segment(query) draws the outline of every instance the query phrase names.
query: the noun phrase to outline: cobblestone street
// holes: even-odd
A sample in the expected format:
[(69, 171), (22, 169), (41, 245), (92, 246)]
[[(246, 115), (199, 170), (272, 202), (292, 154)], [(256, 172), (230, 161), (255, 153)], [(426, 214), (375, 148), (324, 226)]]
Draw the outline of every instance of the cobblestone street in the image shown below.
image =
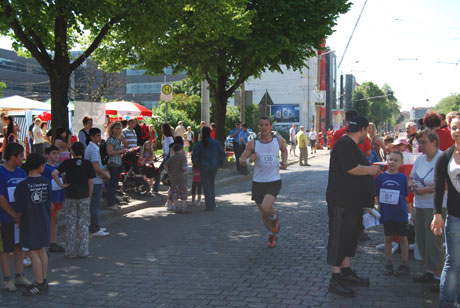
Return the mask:
[[(217, 189), (218, 197), (217, 209), (209, 213), (194, 208), (190, 215), (175, 215), (167, 213), (164, 207), (144, 209), (107, 222), (111, 235), (106, 238), (91, 239), (90, 246), (91, 257), (85, 260), (64, 260), (62, 256), (53, 255), (50, 259), (50, 290), (45, 294), (27, 299), (18, 292), (11, 294), (1, 292), (0, 307), (240, 307), (435, 307), (437, 295), (429, 291), (429, 287), (414, 283), (411, 277), (401, 278), (383, 275), (384, 255), (374, 247), (383, 242), (383, 229), (378, 227), (370, 231), (371, 241), (360, 243), (357, 255), (352, 264), (361, 276), (370, 276), (371, 288), (355, 288), (357, 296), (351, 299), (344, 299), (328, 293), (329, 269), (326, 263), (327, 227), (327, 212), (325, 200), (329, 155), (324, 152), (310, 161), (312, 167), (291, 166), (282, 173), (283, 186), (276, 205), (280, 219), (281, 228), (277, 248), (266, 249), (266, 235), (256, 206), (250, 199), (250, 179)], [(411, 253), (411, 273), (419, 269)], [(395, 254), (394, 264), (399, 265), (401, 255)], [(29, 268), (26, 273), (29, 278), (34, 276)]]

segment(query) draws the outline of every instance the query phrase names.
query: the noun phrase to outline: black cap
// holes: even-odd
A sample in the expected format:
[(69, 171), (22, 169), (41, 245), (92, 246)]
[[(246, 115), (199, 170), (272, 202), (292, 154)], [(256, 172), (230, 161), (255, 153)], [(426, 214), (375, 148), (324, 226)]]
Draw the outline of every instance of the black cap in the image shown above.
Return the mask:
[(240, 121), (236, 121), (235, 124), (237, 125), (242, 123)]
[(365, 117), (358, 115), (353, 117), (352, 117), (350, 121), (346, 131), (349, 132), (357, 132), (361, 130), (361, 129), (369, 126), (369, 122)]

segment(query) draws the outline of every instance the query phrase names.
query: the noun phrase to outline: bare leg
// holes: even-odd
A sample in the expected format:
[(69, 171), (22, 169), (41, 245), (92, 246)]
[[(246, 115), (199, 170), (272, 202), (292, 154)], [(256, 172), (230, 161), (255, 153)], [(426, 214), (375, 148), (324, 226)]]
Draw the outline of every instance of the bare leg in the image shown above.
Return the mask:
[(401, 253), (402, 257), (402, 261), (403, 265), (408, 265), (408, 254), (409, 256), (408, 241), (407, 236), (400, 236), (399, 239), (400, 239)]
[(2, 256), (2, 266), (3, 276), (6, 277), (11, 276), (10, 265), (10, 254), (5, 252), (1, 254)]
[(340, 273), (341, 272), (341, 268), (351, 267), (351, 261), (350, 257), (345, 257), (340, 266), (331, 266), (331, 273), (336, 274)]
[(50, 234), (50, 243), (56, 243), (57, 233), (57, 229), (59, 217), (59, 212), (56, 212), (54, 216), (51, 217)]
[(392, 245), (393, 239), (392, 241), (392, 236), (385, 236), (385, 246), (384, 250), (385, 250), (386, 263), (392, 263)]
[(261, 205), (257, 204), (261, 212), (262, 220), (264, 225), (268, 231), (271, 231), (272, 227), (272, 217), (274, 217), (276, 213), (273, 207), (273, 205), (276, 200), (276, 198), (272, 195), (265, 195)]
[(22, 274), (23, 272), (23, 268), (24, 254), (22, 250), (22, 248), (16, 247), (15, 246), (14, 254), (15, 272), (17, 274)]
[(42, 266), (42, 270), (43, 278), (45, 279), (47, 278), (48, 260), (48, 256), (45, 248), (41, 248), (39, 251), (39, 254)]
[(39, 255), (39, 251), (35, 250), (31, 250), (30, 252), (30, 256), (32, 263), (32, 267), (34, 274), (35, 281), (38, 283), (43, 283), (44, 276), (43, 273), (43, 268), (41, 259)]

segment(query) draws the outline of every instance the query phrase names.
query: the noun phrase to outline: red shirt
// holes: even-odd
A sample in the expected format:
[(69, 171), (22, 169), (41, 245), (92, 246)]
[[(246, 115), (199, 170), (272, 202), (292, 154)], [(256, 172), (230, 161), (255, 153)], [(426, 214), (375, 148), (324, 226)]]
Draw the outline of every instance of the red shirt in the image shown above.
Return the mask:
[(444, 129), (440, 129), (442, 128), (435, 130), (438, 135), (439, 139), (439, 149), (442, 151), (444, 151), (449, 148), (454, 144), (454, 142), (449, 131)]
[[(346, 132), (347, 126), (344, 127), (336, 131), (333, 136), (331, 146), (330, 144), (331, 148), (332, 149), (334, 145)], [(366, 138), (365, 142), (361, 144), (358, 144), (358, 145), (363, 153), (367, 158), (368, 155), (367, 151), (371, 151), (371, 146), (370, 142), (368, 138)]]
[(215, 129), (211, 129), (210, 137), (213, 139), (215, 139), (215, 132), (216, 134)]

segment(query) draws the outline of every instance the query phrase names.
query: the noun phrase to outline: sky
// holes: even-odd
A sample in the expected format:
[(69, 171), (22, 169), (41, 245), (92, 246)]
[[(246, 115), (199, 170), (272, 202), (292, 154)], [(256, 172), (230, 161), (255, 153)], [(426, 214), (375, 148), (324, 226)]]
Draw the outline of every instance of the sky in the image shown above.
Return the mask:
[(344, 51), (353, 29), (366, 0), (354, 0), (351, 9), (345, 14), (341, 15), (337, 21), (334, 33), (325, 42), (335, 52), (338, 64), (343, 56), (341, 70), (347, 74), (354, 74), (359, 84), (369, 80), (381, 87), (386, 83), (390, 85), (403, 110), (408, 110), (413, 107), (428, 107), (433, 106), (443, 98), (454, 93), (460, 93), (460, 0), (368, 0), (347, 51), (344, 56)]
[[(353, 0), (351, 9), (345, 14), (340, 16), (334, 28), (335, 32), (327, 39), (327, 46), (334, 51), (337, 57), (337, 64), (344, 57), (340, 68), (346, 74), (354, 74), (358, 83), (372, 81), (381, 87), (386, 83), (390, 85), (403, 110), (408, 110), (413, 107), (428, 107), (433, 106), (443, 98), (454, 93), (460, 93), (460, 0), (367, 0), (363, 13), (347, 50), (344, 55), (345, 48), (364, 4), (366, 0)], [(11, 41), (5, 37), (0, 37), (0, 48), (11, 49)]]

